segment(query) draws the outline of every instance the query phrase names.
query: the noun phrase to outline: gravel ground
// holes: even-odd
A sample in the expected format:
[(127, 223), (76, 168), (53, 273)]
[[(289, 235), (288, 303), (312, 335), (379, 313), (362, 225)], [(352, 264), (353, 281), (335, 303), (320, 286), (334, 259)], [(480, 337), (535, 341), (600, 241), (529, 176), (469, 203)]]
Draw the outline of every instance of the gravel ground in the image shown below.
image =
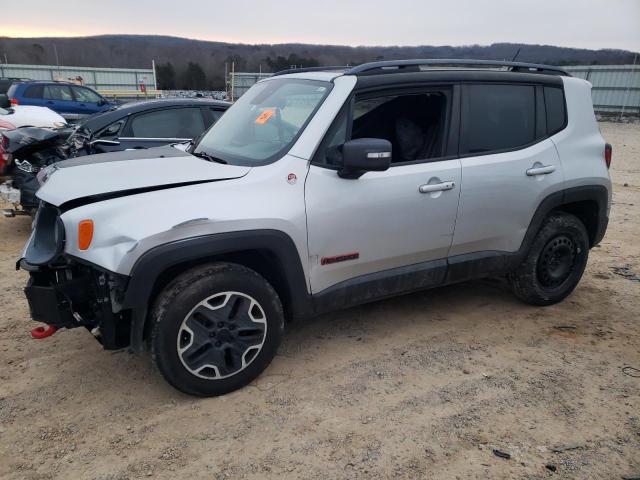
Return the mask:
[(310, 322), (291, 325), (277, 359), (255, 383), (233, 394), (213, 399), (194, 399), (176, 392), (160, 378), (147, 356), (105, 351), (82, 329), (62, 332), (44, 341), (31, 340), (27, 305), (22, 293), (26, 274), (14, 271), (15, 260), (30, 231), (28, 218), (0, 219), (0, 455), (0, 478), (19, 479), (252, 478), (584, 478), (611, 479), (640, 474), (640, 380), (626, 366), (640, 368), (640, 125), (600, 124), (604, 135), (614, 146), (612, 174), (616, 187), (609, 231), (600, 246), (592, 250), (586, 274), (575, 292), (561, 304), (545, 308), (530, 307), (517, 302), (498, 279), (436, 289), (326, 315)]

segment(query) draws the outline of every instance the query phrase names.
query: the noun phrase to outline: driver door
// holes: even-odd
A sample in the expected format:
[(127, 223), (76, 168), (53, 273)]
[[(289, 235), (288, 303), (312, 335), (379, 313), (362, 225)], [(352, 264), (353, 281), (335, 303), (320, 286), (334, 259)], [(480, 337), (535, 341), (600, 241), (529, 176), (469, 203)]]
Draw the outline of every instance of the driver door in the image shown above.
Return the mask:
[[(450, 154), (449, 130), (454, 91), (452, 87), (435, 91), (428, 89), (391, 95), (384, 92), (356, 100), (346, 106), (336, 120), (318, 150), (310, 167), (305, 185), (311, 292), (317, 294), (345, 282), (341, 286), (365, 285), (374, 282), (378, 290), (366, 292), (373, 297), (441, 283), (446, 272), (446, 258), (452, 243), (460, 190), (461, 164), (456, 154)], [(336, 157), (336, 148), (349, 139), (362, 136), (388, 139), (393, 145), (392, 162), (388, 171), (364, 173), (359, 179), (346, 179), (338, 177), (340, 159)], [(415, 154), (416, 158), (406, 159), (407, 145), (400, 143), (405, 132), (398, 127), (402, 118), (429, 119), (422, 131), (437, 147)], [(428, 130), (429, 121), (433, 123), (434, 130)], [(428, 111), (431, 105), (439, 111)], [(430, 97), (427, 102), (420, 95)]]

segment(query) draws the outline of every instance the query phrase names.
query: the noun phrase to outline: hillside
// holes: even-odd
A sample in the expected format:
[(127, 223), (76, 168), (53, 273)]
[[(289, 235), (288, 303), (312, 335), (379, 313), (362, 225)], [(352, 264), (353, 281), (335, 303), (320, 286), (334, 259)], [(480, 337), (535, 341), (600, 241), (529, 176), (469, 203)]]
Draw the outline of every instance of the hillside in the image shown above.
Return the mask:
[(122, 67), (150, 67), (154, 58), (158, 67), (158, 79), (162, 88), (221, 88), (224, 84), (225, 63), (235, 62), (236, 71), (274, 71), (294, 65), (303, 66), (356, 64), (375, 60), (417, 58), (466, 58), (499, 60), (512, 58), (520, 48), (517, 60), (561, 65), (582, 64), (617, 64), (632, 63), (634, 53), (622, 50), (590, 50), (541, 45), (531, 45), (500, 43), (484, 46), (420, 46), (408, 47), (390, 46), (354, 47), (329, 45), (290, 44), (260, 45), (238, 44), (194, 40), (167, 36), (107, 35), (81, 38), (14, 38), (0, 37), (0, 55), (6, 55), (9, 63), (40, 64), (56, 64), (55, 45), (60, 64), (78, 66)]

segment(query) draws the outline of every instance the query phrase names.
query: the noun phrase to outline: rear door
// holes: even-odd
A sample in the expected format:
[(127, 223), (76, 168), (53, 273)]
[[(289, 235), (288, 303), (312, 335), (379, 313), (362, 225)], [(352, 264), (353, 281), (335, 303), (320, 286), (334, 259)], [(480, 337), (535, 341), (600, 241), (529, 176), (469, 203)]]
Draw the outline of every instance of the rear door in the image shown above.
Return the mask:
[(501, 252), (513, 252), (519, 249), (534, 212), (544, 197), (563, 187), (563, 174), (556, 148), (547, 136), (543, 87), (526, 84), (469, 84), (462, 86), (460, 153), (464, 183), (461, 193), (457, 222), (451, 252), (451, 262), (456, 262), (456, 256), (481, 253), (490, 255)]
[(61, 115), (66, 119), (71, 120), (76, 120), (82, 116), (79, 111), (73, 96), (70, 86), (65, 84), (45, 84), (43, 87), (43, 105), (55, 111)]
[(192, 107), (178, 107), (159, 109), (134, 115), (127, 122), (118, 139), (121, 143), (121, 149), (132, 148), (147, 148), (191, 140), (201, 134), (205, 129), (205, 119), (199, 106)]

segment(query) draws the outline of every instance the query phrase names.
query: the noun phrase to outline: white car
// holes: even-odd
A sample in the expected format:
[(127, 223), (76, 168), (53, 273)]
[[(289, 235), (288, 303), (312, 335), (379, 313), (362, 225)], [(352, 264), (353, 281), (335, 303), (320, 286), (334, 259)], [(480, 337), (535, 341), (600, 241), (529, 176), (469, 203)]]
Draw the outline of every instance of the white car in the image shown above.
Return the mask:
[(27, 126), (38, 127), (61, 127), (66, 125), (65, 119), (57, 113), (46, 107), (32, 106), (22, 106), (18, 105), (10, 108), (0, 108), (0, 130), (5, 129), (10, 129)]
[(599, 133), (591, 97), (591, 84), (556, 67), (526, 63), (473, 60), (424, 59), (376, 62), (342, 69), (299, 69), (281, 72), (254, 85), (202, 136), (184, 152), (171, 147), (115, 152), (57, 162), (39, 171), (37, 196), (41, 201), (31, 235), (18, 266), (31, 274), (25, 291), (33, 319), (48, 324), (32, 331), (33, 338), (44, 338), (60, 328), (85, 327), (108, 349), (149, 347), (160, 371), (171, 385), (186, 393), (203, 396), (225, 394), (252, 382), (274, 358), (283, 335), (285, 320), (306, 318), (342, 308), (427, 288), (491, 276), (505, 276), (518, 299), (542, 307), (560, 302), (576, 288), (587, 264), (589, 250), (603, 240), (611, 206), (610, 167), (612, 150)]

